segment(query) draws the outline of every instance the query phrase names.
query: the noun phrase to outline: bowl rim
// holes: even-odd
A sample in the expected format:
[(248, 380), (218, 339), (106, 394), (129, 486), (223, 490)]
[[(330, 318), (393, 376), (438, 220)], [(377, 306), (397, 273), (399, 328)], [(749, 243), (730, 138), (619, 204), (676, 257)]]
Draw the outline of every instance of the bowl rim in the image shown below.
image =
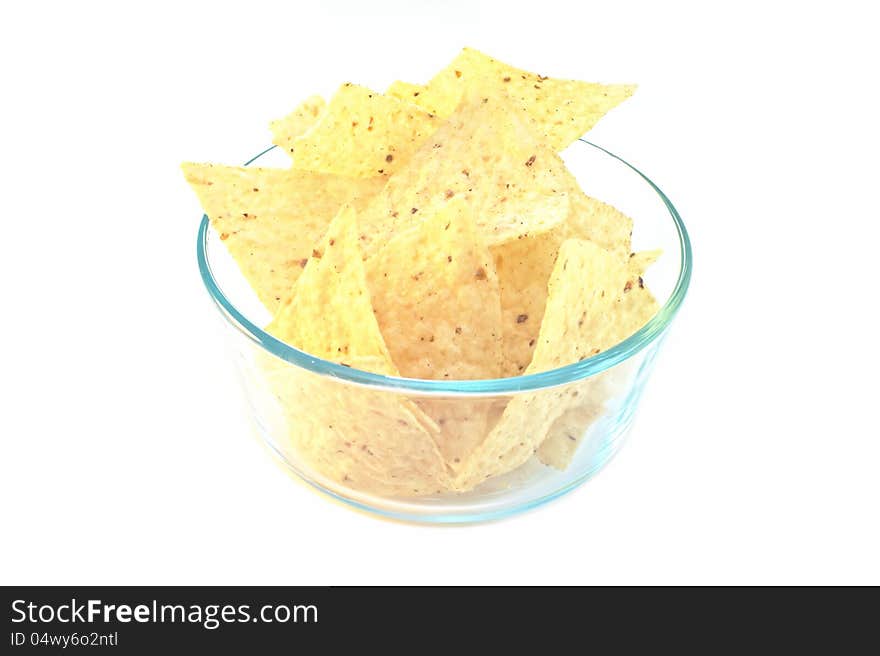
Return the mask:
[[(213, 274), (207, 255), (207, 243), (210, 220), (203, 214), (197, 236), (197, 259), (201, 278), (212, 300), (229, 323), (251, 341), (273, 355), (291, 364), (321, 375), (333, 377), (350, 383), (400, 392), (412, 392), (443, 395), (480, 395), (509, 394), (539, 390), (567, 384), (596, 375), (635, 355), (660, 337), (671, 323), (686, 295), (692, 274), (692, 255), (690, 238), (679, 212), (661, 189), (635, 166), (601, 146), (582, 138), (577, 141), (596, 149), (625, 165), (648, 183), (665, 205), (677, 231), (681, 253), (679, 275), (672, 293), (657, 313), (633, 335), (605, 351), (581, 361), (543, 372), (504, 378), (469, 380), (432, 380), (387, 376), (349, 367), (316, 357), (278, 340), (248, 319), (225, 295)], [(245, 162), (246, 167), (277, 147), (273, 145), (265, 149)]]

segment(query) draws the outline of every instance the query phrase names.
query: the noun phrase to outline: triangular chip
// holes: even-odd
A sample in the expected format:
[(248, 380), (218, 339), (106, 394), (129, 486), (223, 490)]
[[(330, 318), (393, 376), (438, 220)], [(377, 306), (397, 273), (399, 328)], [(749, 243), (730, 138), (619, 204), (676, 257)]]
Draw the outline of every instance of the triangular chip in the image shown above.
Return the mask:
[(428, 398), (416, 399), (416, 404), (437, 425), (437, 430), (432, 435), (450, 471), (454, 474), (462, 469), (473, 451), (485, 440), (491, 428), (495, 425), (502, 414), (506, 404), (504, 398), (492, 397), (476, 397), (472, 398), (452, 397)]
[[(273, 389), (287, 415), (292, 450), (324, 476), (350, 487), (383, 494), (420, 495), (435, 493), (446, 485), (446, 472), (442, 458), (429, 431), (434, 425), (410, 400), (392, 392), (351, 385), (288, 365), (270, 366), (266, 368), (273, 382)], [(348, 206), (333, 221), (298, 280), (293, 294), (266, 330), (278, 338), (314, 356), (380, 374), (398, 375), (375, 319), (359, 247), (355, 212)]]
[(467, 89), (478, 87), (484, 94), (491, 94), (500, 89), (506, 91), (528, 114), (533, 130), (557, 151), (562, 150), (589, 130), (609, 111), (632, 95), (636, 85), (613, 84), (609, 85), (549, 78), (522, 70), (498, 61), (474, 49), (465, 48), (449, 65), (435, 76), (425, 87), (399, 82), (390, 86), (389, 93), (419, 105), (438, 116), (445, 117), (452, 114)]
[(270, 123), (270, 129), (273, 135), (273, 142), (289, 154), (293, 152), (293, 143), (294, 139), (309, 130), (317, 121), (326, 104), (322, 96), (316, 95), (306, 99), (289, 114)]
[(348, 83), (340, 87), (311, 129), (293, 141), (293, 168), (364, 178), (391, 173), (400, 168), (435, 130), (442, 121), (416, 105)]
[[(632, 386), (631, 378), (636, 372), (633, 366), (634, 360), (628, 360), (577, 384), (578, 394), (572, 401), (574, 405), (555, 421), (538, 450), (537, 455), (544, 464), (562, 470), (567, 468), (591, 424), (606, 411), (604, 404)], [(619, 309), (633, 331), (649, 320), (659, 309), (657, 302), (646, 288), (642, 276), (646, 268), (660, 256), (660, 250), (633, 253), (627, 264), (629, 272), (627, 281), (630, 285), (629, 291), (624, 293)]]
[(654, 249), (656, 250), (643, 251), (631, 253), (629, 257), (629, 266), (632, 273), (637, 276), (642, 276), (649, 266), (653, 264), (658, 260), (662, 253), (662, 249)]
[(624, 292), (619, 298), (619, 304), (615, 310), (615, 317), (613, 321), (606, 322), (605, 328), (607, 332), (604, 336), (605, 344), (601, 349), (604, 350), (633, 334), (654, 317), (660, 309), (660, 305), (646, 285), (643, 277), (646, 269), (660, 257), (663, 251), (659, 250), (643, 251), (632, 254), (629, 260), (627, 280), (624, 284)]
[(399, 374), (392, 361), (374, 314), (359, 246), (355, 211), (349, 206), (345, 206), (330, 224), (324, 237), (315, 246), (296, 285), (293, 295), (286, 298), (266, 330), (278, 338), (312, 355), (374, 373), (395, 376)]
[(386, 91), (386, 95), (392, 96), (399, 99), (415, 104), (419, 104), (417, 100), (419, 95), (428, 88), (424, 85), (411, 83), (398, 80), (391, 84)]
[(569, 181), (563, 162), (552, 150), (538, 142), (524, 122), (522, 115), (502, 93), (496, 96), (470, 95), (457, 110), (389, 181), (385, 189), (370, 202), (363, 214), (364, 249), (368, 256), (373, 255), (390, 236), (402, 230), (422, 213), (429, 213), (452, 197), (465, 195), (473, 207), (478, 229), (484, 241), (489, 247), (528, 235), (546, 232), (565, 220), (569, 212), (568, 189)]
[(345, 202), (361, 206), (384, 185), (384, 178), (354, 179), (325, 174), (288, 170), (186, 163), (182, 167), (186, 178), (197, 194), (205, 212), (247, 280), (263, 304), (274, 314), (281, 302), (290, 292), (312, 251), (313, 245), (325, 232), (329, 223)]
[(277, 399), (283, 428), (277, 431), (278, 445), (295, 467), (302, 461), (301, 471), (315, 473), (346, 489), (352, 489), (375, 494), (407, 497), (431, 495), (448, 489), (448, 477), (442, 459), (431, 435), (436, 428), (420, 409), (411, 402), (387, 391), (345, 384), (291, 365), (261, 353), (261, 377), (268, 383), (271, 396)]
[(568, 467), (582, 441), (585, 434), (596, 419), (602, 415), (603, 405), (595, 399), (588, 399), (565, 411), (550, 427), (546, 439), (542, 441), (538, 448), (537, 455), (541, 462), (562, 471)]
[(545, 309), (549, 280), (559, 248), (567, 238), (586, 238), (623, 259), (629, 255), (632, 221), (615, 208), (583, 194), (572, 176), (568, 195), (570, 200), (571, 210), (565, 223), (546, 233), (528, 236), (496, 246), (492, 250), (500, 282), (503, 313), (504, 359), (504, 376), (514, 376), (522, 374), (530, 363)]
[[(562, 244), (549, 283), (548, 298), (532, 361), (525, 373), (529, 374), (556, 368), (583, 360), (612, 346), (637, 331), (656, 309), (643, 285), (633, 281), (634, 272), (626, 261), (586, 240), (569, 239)], [(467, 464), (455, 477), (456, 489), (470, 489), (489, 477), (509, 471), (521, 465), (533, 455), (557, 419), (574, 403), (579, 387), (591, 384), (588, 380), (578, 384), (514, 396), (495, 427), (469, 458)]]
[(366, 264), (375, 313), (393, 360), (403, 376), (412, 378), (461, 380), (499, 377), (501, 369), (501, 310), (498, 283), (490, 253), (477, 233), (470, 205), (462, 195), (436, 208), (435, 212), (393, 237)]
[[(403, 376), (443, 380), (493, 378), (500, 376), (502, 354), (500, 293), (490, 253), (477, 234), (470, 206), (462, 195), (454, 198), (391, 239), (366, 265), (376, 316), (394, 361)], [(485, 437), (498, 407), (495, 399), (426, 399), (416, 402), (439, 427), (435, 439), (446, 462), (453, 470)]]
[[(579, 193), (571, 193), (571, 212), (569, 216), (567, 236), (591, 241), (605, 250), (622, 258), (629, 255), (633, 223), (631, 219), (613, 206), (581, 193), (578, 186)], [(572, 185), (577, 186), (577, 182), (572, 177)]]
[(633, 288), (628, 261), (616, 256), (587, 240), (570, 239), (563, 243), (548, 286), (548, 300), (534, 354), (527, 372), (532, 373), (556, 368), (577, 362), (605, 350), (637, 331), (641, 324), (636, 325), (632, 312), (624, 312), (628, 295)]
[(502, 376), (507, 377), (522, 375), (531, 361), (547, 300), (547, 286), (559, 249), (566, 234), (566, 224), (562, 224), (554, 229), (545, 233), (510, 241), (492, 248), (492, 252), (501, 287), (503, 354)]

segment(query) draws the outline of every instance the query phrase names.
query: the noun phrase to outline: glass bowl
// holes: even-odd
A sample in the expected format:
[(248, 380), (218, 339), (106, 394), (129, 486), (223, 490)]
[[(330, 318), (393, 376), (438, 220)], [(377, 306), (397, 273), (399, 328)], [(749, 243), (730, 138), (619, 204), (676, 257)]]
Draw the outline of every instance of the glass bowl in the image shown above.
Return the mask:
[[(204, 285), (222, 315), (231, 352), (240, 372), (256, 431), (286, 466), (317, 489), (361, 509), (408, 521), (462, 523), (495, 519), (541, 505), (579, 486), (607, 464), (624, 442), (663, 339), (686, 294), (692, 270), (691, 248), (685, 227), (673, 204), (651, 180), (623, 159), (583, 139), (562, 153), (566, 163), (587, 194), (613, 205), (634, 220), (633, 251), (662, 248), (663, 254), (644, 277), (661, 306), (656, 315), (635, 334), (613, 347), (583, 361), (547, 372), (502, 379), (457, 381), (417, 380), (382, 376), (322, 360), (283, 343), (263, 330), (271, 318), (250, 288), (204, 216), (198, 233), (197, 258)], [(504, 420), (506, 407), (517, 404), (522, 421), (507, 422), (505, 451), (492, 455), (488, 471), (498, 473), (482, 481), (471, 481), (456, 492), (434, 490), (422, 475), (412, 476), (407, 468), (419, 468), (426, 456), (422, 436), (449, 433), (484, 435)], [(390, 486), (348, 477), (342, 464), (351, 461), (374, 463)], [(272, 146), (246, 163), (286, 168), (290, 164), (280, 150)], [(552, 400), (566, 396), (565, 412), (529, 412), (529, 408), (559, 407)]]

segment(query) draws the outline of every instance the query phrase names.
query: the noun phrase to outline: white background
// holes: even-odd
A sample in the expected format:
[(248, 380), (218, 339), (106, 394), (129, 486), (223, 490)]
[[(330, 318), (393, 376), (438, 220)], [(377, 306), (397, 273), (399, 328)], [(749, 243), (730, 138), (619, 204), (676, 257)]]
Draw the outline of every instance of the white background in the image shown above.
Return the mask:
[[(0, 283), (2, 287), (0, 358), (0, 583), (342, 584), (383, 583), (880, 583), (877, 272), (880, 158), (876, 23), (860, 3), (716, 3), (380, 2), (346, 3), (146, 3), (138, 10), (121, 3), (12, 3), (0, 10), (0, 201)], [(201, 213), (177, 166), (183, 159), (239, 163), (269, 141), (266, 125), (313, 91), (329, 92), (348, 79), (381, 89), (395, 78), (425, 81), (465, 44), (549, 76), (640, 83), (639, 92), (593, 130), (591, 137), (649, 173), (676, 203), (692, 233), (696, 265), (691, 291), (658, 363), (628, 445), (609, 467), (580, 490), (537, 511), (505, 521), (457, 529), (416, 526), (374, 519), (327, 500), (286, 475), (252, 437), (217, 318), (198, 277), (194, 239)]]

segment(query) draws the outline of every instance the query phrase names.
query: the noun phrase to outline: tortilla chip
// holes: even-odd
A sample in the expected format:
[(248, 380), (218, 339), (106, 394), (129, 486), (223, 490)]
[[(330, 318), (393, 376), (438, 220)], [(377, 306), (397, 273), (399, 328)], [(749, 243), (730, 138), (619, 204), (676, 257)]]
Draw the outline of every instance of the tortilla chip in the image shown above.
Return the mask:
[(494, 261), (500, 283), (502, 312), (503, 359), (502, 376), (507, 377), (521, 375), (530, 364), (547, 299), (547, 286), (559, 249), (566, 233), (564, 223), (549, 232), (507, 242), (492, 249)]
[(526, 462), (535, 452), (555, 420), (571, 403), (571, 391), (567, 388), (553, 388), (517, 395), (510, 400), (499, 419), (487, 436), (470, 454), (455, 473), (451, 485), (453, 489), (459, 492), (469, 491), (487, 479), (514, 470)]
[(392, 173), (399, 169), (440, 124), (441, 120), (415, 105), (349, 83), (343, 85), (334, 95), (314, 126), (306, 133), (294, 139), (292, 156), (293, 168), (355, 177), (366, 178)]
[(266, 330), (278, 338), (314, 356), (375, 373), (394, 376), (398, 375), (375, 318), (358, 243), (358, 233), (355, 211), (349, 206), (343, 207), (330, 224), (324, 237), (313, 249), (292, 295), (287, 297)]
[(204, 210), (250, 285), (261, 301), (272, 314), (276, 312), (282, 300), (289, 295), (315, 243), (325, 232), (329, 223), (343, 204), (351, 202), (359, 208), (385, 184), (383, 178), (357, 180), (324, 174), (274, 169), (184, 163), (182, 167), (185, 176), (198, 196)]
[(376, 318), (395, 364), (403, 376), (412, 378), (461, 380), (499, 377), (501, 369), (501, 310), (497, 276), (488, 250), (477, 235), (471, 208), (464, 197), (460, 196), (436, 207), (436, 211), (392, 238), (366, 265)]
[(657, 261), (662, 254), (662, 249), (655, 249), (653, 250), (631, 253), (629, 257), (629, 266), (631, 271), (637, 276), (641, 276), (647, 269), (650, 266)]
[(495, 397), (478, 397), (474, 398), (454, 397), (444, 398), (421, 398), (414, 401), (437, 426), (437, 431), (432, 435), (450, 471), (457, 472), (462, 468), (471, 454), (484, 440), (501, 415), (507, 403), (507, 399)]
[(623, 259), (629, 254), (632, 221), (615, 208), (585, 195), (575, 184), (569, 190), (571, 209), (565, 223), (546, 233), (530, 236), (493, 247), (492, 252), (500, 283), (503, 315), (502, 326), (504, 345), (504, 376), (514, 376), (522, 374), (531, 361), (546, 303), (549, 279), (560, 247), (564, 240), (571, 237), (588, 238)]
[(286, 456), (295, 466), (303, 463), (302, 471), (315, 472), (336, 484), (368, 493), (406, 497), (432, 495), (448, 488), (448, 478), (441, 457), (429, 431), (430, 422), (421, 410), (410, 401), (401, 399), (389, 392), (344, 384), (276, 360), (276, 365), (264, 363), (262, 370), (282, 412), (288, 441), (279, 444)]
[[(578, 384), (579, 393), (574, 405), (565, 412), (551, 427), (546, 438), (539, 447), (537, 455), (544, 464), (562, 470), (567, 468), (590, 426), (607, 410), (605, 403), (617, 397), (632, 386), (631, 377), (636, 374), (633, 360), (627, 360)], [(627, 281), (631, 287), (625, 294), (618, 307), (633, 333), (655, 315), (660, 306), (640, 280), (646, 268), (660, 256), (660, 250), (633, 253), (626, 264), (629, 272)]]
[(319, 94), (306, 99), (288, 115), (280, 119), (271, 122), (270, 126), (273, 136), (272, 142), (289, 154), (293, 152), (293, 145), (294, 139), (309, 130), (317, 121), (326, 104), (323, 98)]
[[(440, 380), (494, 378), (501, 374), (501, 305), (497, 279), (489, 252), (477, 234), (470, 206), (462, 195), (438, 207), (433, 215), (425, 217), (390, 240), (366, 265), (377, 319), (396, 365), (404, 376)], [(447, 464), (454, 469), (486, 436), (497, 406), (495, 399), (420, 399), (416, 402), (439, 427), (434, 438)]]
[(503, 89), (527, 112), (532, 130), (554, 150), (560, 151), (587, 132), (608, 112), (633, 94), (636, 85), (615, 84), (611, 85), (548, 78), (507, 65), (473, 49), (465, 48), (449, 65), (439, 73), (415, 96), (416, 85), (398, 82), (392, 85), (389, 93), (398, 94), (439, 116), (446, 117), (452, 114), (467, 90), (478, 87), (485, 95)]
[(416, 100), (421, 93), (427, 88), (423, 85), (410, 83), (402, 81), (395, 81), (390, 85), (385, 94), (413, 104), (418, 104)]
[(569, 227), (568, 236), (580, 239), (587, 239), (604, 249), (621, 257), (629, 256), (630, 250), (632, 227), (632, 220), (613, 206), (590, 197), (580, 191), (576, 181), (572, 177), (572, 183), (579, 193), (571, 193), (571, 211), (568, 222)]
[(474, 208), (478, 230), (484, 242), (491, 247), (526, 235), (546, 232), (565, 220), (569, 210), (567, 187), (568, 181), (563, 163), (553, 151), (537, 142), (522, 119), (522, 114), (501, 94), (493, 97), (482, 95), (468, 97), (457, 110), (389, 181), (385, 189), (372, 200), (363, 213), (363, 247), (368, 257), (375, 253), (390, 236), (402, 230), (419, 214), (431, 214), (451, 197), (464, 195)]
[[(644, 287), (632, 283), (633, 272), (627, 262), (586, 240), (569, 239), (562, 244), (548, 285), (548, 298), (532, 361), (525, 373), (529, 374), (552, 369), (580, 361), (612, 346), (638, 330), (646, 313)], [(510, 471), (523, 464), (535, 453), (557, 419), (574, 404), (588, 380), (574, 385), (518, 395), (511, 400), (498, 423), (468, 459), (466, 466), (455, 476), (454, 487), (460, 490), (470, 489), (489, 477)]]
[(545, 440), (539, 446), (537, 454), (542, 463), (562, 471), (567, 468), (588, 429), (597, 418), (601, 416), (603, 409), (601, 404), (589, 399), (584, 402), (570, 408), (561, 415), (552, 425)]
[(631, 288), (629, 264), (588, 240), (571, 239), (563, 243), (548, 288), (548, 299), (544, 317), (532, 362), (528, 371), (535, 372), (558, 368), (590, 357), (618, 343), (639, 329), (621, 311), (621, 305)]
[[(411, 401), (391, 392), (352, 385), (283, 364), (266, 372), (273, 379), (273, 388), (287, 415), (292, 449), (323, 475), (353, 488), (385, 494), (421, 495), (434, 493), (446, 486), (446, 472), (439, 451), (428, 430), (435, 425)], [(296, 285), (296, 289), (267, 328), (272, 335), (316, 357), (391, 376), (397, 375), (374, 315), (359, 247), (355, 211), (349, 206), (341, 210), (314, 251)]]
[(609, 347), (615, 344), (636, 332), (655, 316), (660, 309), (659, 304), (644, 282), (643, 276), (646, 268), (655, 262), (661, 253), (660, 249), (635, 253), (630, 259), (628, 267), (628, 277), (624, 287), (624, 292), (620, 298), (619, 304), (615, 311), (615, 320), (605, 326), (607, 331), (606, 340), (610, 342)]

